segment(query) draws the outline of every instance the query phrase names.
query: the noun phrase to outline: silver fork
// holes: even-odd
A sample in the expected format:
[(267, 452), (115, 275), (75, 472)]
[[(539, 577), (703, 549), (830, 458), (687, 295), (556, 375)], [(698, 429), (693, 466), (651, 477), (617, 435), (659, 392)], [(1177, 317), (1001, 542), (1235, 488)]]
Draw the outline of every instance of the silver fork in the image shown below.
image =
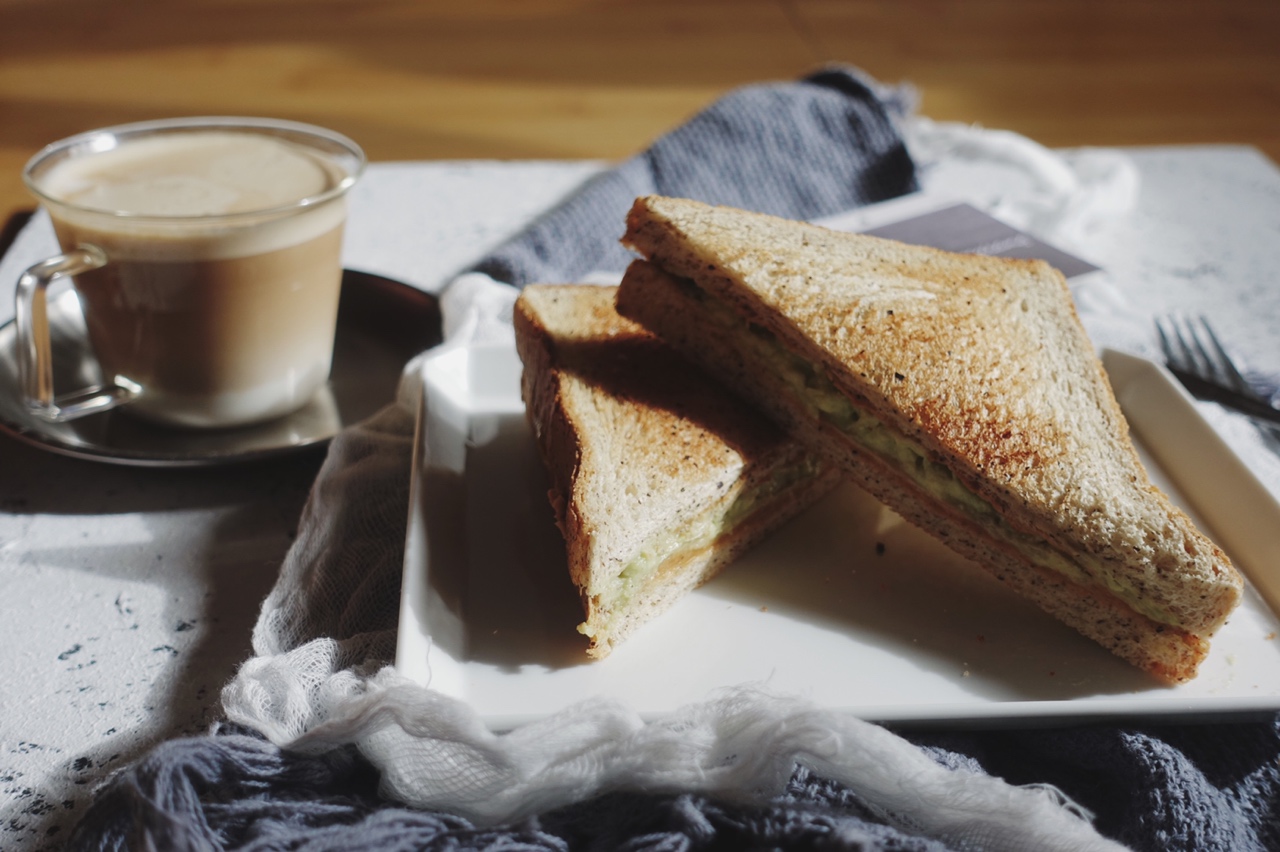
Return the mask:
[(1205, 317), (1170, 317), (1156, 319), (1156, 329), (1168, 368), (1195, 394), (1198, 389), (1207, 393), (1198, 394), (1213, 399), (1212, 386), (1224, 388), (1242, 399), (1240, 404), (1230, 406), (1247, 415), (1269, 440), (1275, 449), (1280, 450), (1280, 427), (1276, 421), (1279, 413), (1261, 393), (1255, 390), (1238, 368)]

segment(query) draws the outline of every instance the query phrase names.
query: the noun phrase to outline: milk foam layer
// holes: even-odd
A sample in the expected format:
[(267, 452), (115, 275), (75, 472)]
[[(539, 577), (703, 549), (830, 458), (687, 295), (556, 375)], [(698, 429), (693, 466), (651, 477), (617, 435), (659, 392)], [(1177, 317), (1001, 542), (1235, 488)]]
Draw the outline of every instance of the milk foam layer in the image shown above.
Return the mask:
[(275, 251), (313, 239), (341, 225), (345, 218), (345, 198), (340, 196), (300, 211), (289, 206), (333, 189), (347, 176), (341, 167), (304, 147), (252, 132), (204, 131), (164, 135), (126, 141), (107, 151), (76, 155), (55, 165), (40, 180), (41, 191), (62, 204), (51, 205), (50, 212), (64, 245), (93, 244), (114, 260), (185, 261), (251, 256)]
[(323, 193), (337, 184), (332, 167), (300, 147), (268, 136), (222, 131), (171, 134), (128, 141), (108, 151), (69, 158), (52, 169), (42, 182), (44, 191), (60, 201), (95, 210), (145, 216), (210, 216), (256, 212), (287, 205)]

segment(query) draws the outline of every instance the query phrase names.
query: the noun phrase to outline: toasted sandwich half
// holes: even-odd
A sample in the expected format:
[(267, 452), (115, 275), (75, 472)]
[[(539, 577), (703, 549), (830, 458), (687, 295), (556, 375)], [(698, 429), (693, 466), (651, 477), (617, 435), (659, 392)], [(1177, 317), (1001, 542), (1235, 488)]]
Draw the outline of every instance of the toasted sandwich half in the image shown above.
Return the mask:
[(523, 290), (514, 311), (517, 348), (523, 362), (522, 391), (528, 416), (549, 475), (550, 497), (566, 545), (570, 577), (580, 593), (586, 619), (577, 629), (591, 640), (586, 654), (602, 659), (639, 626), (654, 618), (831, 488), (841, 479), (835, 467), (820, 461), (763, 416), (719, 386), (638, 325), (619, 316), (614, 309), (616, 288), (585, 285), (536, 285)]
[(895, 511), (983, 567), (1040, 607), (1135, 665), (1171, 683), (1192, 678), (1208, 650), (1208, 641), (1241, 599), (1242, 581), (1224, 554), (1151, 484), (1134, 450), (1113, 393), (1077, 315), (1063, 276), (1043, 262), (960, 255), (684, 200), (648, 196), (634, 202), (623, 241), (649, 259), (633, 263), (620, 287), (618, 310), (649, 328), (747, 398)]

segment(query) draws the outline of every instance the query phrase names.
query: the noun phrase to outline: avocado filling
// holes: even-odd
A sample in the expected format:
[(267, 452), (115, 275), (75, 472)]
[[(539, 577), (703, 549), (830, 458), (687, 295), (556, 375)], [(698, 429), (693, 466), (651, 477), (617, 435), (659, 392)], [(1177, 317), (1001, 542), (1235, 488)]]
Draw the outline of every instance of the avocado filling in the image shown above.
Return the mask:
[(1176, 615), (1139, 595), (1133, 587), (1106, 564), (1083, 553), (1072, 560), (1042, 540), (1010, 527), (996, 508), (965, 486), (946, 465), (931, 460), (922, 446), (889, 430), (880, 420), (858, 409), (831, 382), (825, 371), (785, 349), (768, 330), (747, 323), (711, 296), (695, 286), (695, 292), (717, 322), (729, 328), (746, 332), (734, 336), (749, 349), (757, 363), (765, 365), (780, 377), (813, 418), (824, 420), (913, 480), (926, 493), (957, 508), (983, 525), (990, 533), (1018, 549), (1029, 561), (1086, 585), (1103, 585), (1136, 611), (1157, 622), (1178, 626)]
[(614, 602), (614, 606), (624, 606), (661, 565), (682, 554), (696, 552), (710, 546), (719, 538), (733, 534), (738, 526), (797, 484), (816, 475), (821, 468), (817, 462), (806, 458), (802, 464), (788, 466), (775, 471), (769, 479), (752, 488), (745, 489), (731, 500), (721, 502), (691, 520), (672, 529), (663, 530), (644, 543), (640, 551), (618, 574), (623, 584)]

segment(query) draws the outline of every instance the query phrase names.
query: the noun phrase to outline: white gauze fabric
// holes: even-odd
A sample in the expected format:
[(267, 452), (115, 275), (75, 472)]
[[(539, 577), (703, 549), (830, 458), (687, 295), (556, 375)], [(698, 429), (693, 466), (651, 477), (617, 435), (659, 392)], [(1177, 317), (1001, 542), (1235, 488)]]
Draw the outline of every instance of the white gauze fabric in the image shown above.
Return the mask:
[(780, 794), (797, 763), (853, 789), (890, 824), (938, 838), (959, 849), (1117, 850), (1125, 848), (1097, 835), (1082, 815), (1051, 788), (1012, 786), (990, 776), (945, 768), (899, 737), (878, 726), (755, 686), (732, 689), (648, 724), (622, 704), (605, 699), (582, 702), (548, 718), (502, 733), (489, 732), (465, 703), (422, 688), (387, 669), (342, 696), (331, 694), (330, 720), (292, 742), (291, 747), (309, 752), (357, 741), (363, 754), (383, 770), (383, 793), (413, 806), (460, 813), (482, 824), (508, 821), (619, 789), (655, 793), (697, 792), (734, 800), (763, 802)]

